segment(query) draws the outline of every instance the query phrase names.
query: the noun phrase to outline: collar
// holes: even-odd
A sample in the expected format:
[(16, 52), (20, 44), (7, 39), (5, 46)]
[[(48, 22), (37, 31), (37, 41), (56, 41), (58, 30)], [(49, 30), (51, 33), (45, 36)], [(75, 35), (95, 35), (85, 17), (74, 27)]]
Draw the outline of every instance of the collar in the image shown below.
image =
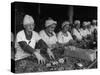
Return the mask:
[(33, 33), (31, 32), (30, 34), (26, 34), (28, 33), (24, 30), (25, 36), (27, 40), (31, 40)]
[(45, 30), (44, 30), (48, 37), (50, 37), (54, 36), (53, 32), (51, 33), (50, 33)]

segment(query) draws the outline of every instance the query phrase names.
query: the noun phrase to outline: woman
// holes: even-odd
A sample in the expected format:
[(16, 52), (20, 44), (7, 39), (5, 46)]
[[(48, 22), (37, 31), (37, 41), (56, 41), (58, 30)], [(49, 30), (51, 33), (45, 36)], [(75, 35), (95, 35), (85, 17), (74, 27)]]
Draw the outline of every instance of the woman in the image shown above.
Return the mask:
[(74, 23), (75, 28), (73, 28), (72, 33), (73, 36), (76, 41), (81, 41), (82, 39), (82, 35), (80, 33), (81, 30), (80, 25), (80, 21), (79, 20), (75, 20)]
[(47, 52), (50, 58), (53, 59), (51, 58), (55, 59), (53, 52), (51, 51), (54, 47), (55, 48), (57, 42), (57, 38), (55, 32), (54, 32), (57, 22), (52, 19), (47, 19), (45, 22), (45, 29), (40, 31), (40, 35), (42, 39), (47, 45), (48, 47), (47, 48)]
[(23, 21), (23, 25), (24, 29), (18, 32), (16, 37), (16, 41), (15, 45), (16, 51), (15, 59), (16, 61), (24, 59), (31, 56), (35, 56), (37, 59), (39, 64), (40, 62), (45, 63), (45, 59), (40, 53), (40, 49), (39, 48), (35, 49), (36, 43), (40, 41), (41, 39), (37, 32), (33, 31), (35, 26), (34, 22), (34, 18), (33, 20), (32, 16), (28, 15), (25, 15)]
[(97, 30), (97, 20), (94, 19), (92, 20), (91, 31), (94, 32), (94, 30)]
[(62, 23), (62, 30), (58, 33), (57, 37), (58, 41), (59, 44), (66, 45), (72, 42), (73, 40), (73, 39), (70, 32), (68, 31), (69, 27), (69, 23), (70, 25), (69, 21), (66, 21)]
[(88, 32), (87, 25), (88, 27), (88, 22), (86, 21), (84, 21), (82, 25), (83, 28), (82, 28), (80, 32), (83, 38), (87, 38)]

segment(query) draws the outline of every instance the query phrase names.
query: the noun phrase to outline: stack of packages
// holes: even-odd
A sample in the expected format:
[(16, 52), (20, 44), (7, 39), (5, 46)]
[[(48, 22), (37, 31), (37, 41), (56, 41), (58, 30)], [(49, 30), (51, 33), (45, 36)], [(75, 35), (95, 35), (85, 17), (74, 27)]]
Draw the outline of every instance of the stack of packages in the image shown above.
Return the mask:
[(96, 51), (88, 49), (85, 49), (77, 48), (73, 46), (69, 46), (65, 47), (64, 55), (67, 56), (74, 57), (85, 60), (90, 61), (94, 61), (96, 58)]

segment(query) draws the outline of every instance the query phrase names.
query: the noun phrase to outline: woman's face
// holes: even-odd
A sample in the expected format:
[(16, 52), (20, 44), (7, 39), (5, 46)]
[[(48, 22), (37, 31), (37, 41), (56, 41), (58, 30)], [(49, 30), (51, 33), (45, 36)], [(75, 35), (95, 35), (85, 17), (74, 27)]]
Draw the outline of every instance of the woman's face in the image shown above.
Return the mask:
[(77, 24), (76, 27), (77, 29), (80, 28), (80, 24)]
[(87, 28), (90, 29), (91, 27), (91, 25), (88, 25)]
[(69, 24), (68, 24), (64, 26), (63, 29), (64, 32), (68, 31), (69, 27)]
[(33, 31), (34, 27), (34, 24), (28, 24), (30, 25), (25, 25), (24, 27), (26, 31)]
[(46, 30), (47, 28), (48, 32), (54, 32), (56, 26), (57, 25), (53, 24), (52, 25), (47, 27)]

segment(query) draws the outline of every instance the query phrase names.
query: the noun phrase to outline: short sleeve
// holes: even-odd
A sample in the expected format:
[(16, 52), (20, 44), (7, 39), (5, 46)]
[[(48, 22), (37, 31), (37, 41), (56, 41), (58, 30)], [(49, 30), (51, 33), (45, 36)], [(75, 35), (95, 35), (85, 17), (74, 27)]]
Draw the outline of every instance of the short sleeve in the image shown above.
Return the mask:
[(72, 36), (70, 32), (68, 32), (70, 40), (73, 40)]
[(19, 43), (17, 42), (21, 42), (23, 38), (21, 37), (25, 36), (21, 33), (23, 32), (21, 31), (17, 33), (15, 43), (15, 48), (19, 48), (20, 49)]
[(22, 41), (23, 34), (19, 33), (18, 33), (16, 37), (16, 42), (18, 42)]
[(57, 41), (58, 43), (57, 35), (58, 34), (54, 33), (56, 43)]
[(47, 44), (47, 40), (48, 41), (46, 36), (44, 32), (44, 30), (41, 30), (39, 33), (40, 36), (42, 40), (46, 42)]
[(76, 30), (74, 28), (72, 31), (72, 34), (76, 36)]
[(45, 36), (43, 32), (43, 30), (39, 32), (39, 34), (41, 37), (42, 39), (43, 37), (44, 36)]
[(60, 31), (57, 35), (57, 39), (59, 43), (62, 43), (62, 36)]
[[(41, 38), (40, 35), (36, 32), (35, 33), (35, 39), (37, 43)], [(34, 34), (33, 33), (33, 35), (34, 35)]]

